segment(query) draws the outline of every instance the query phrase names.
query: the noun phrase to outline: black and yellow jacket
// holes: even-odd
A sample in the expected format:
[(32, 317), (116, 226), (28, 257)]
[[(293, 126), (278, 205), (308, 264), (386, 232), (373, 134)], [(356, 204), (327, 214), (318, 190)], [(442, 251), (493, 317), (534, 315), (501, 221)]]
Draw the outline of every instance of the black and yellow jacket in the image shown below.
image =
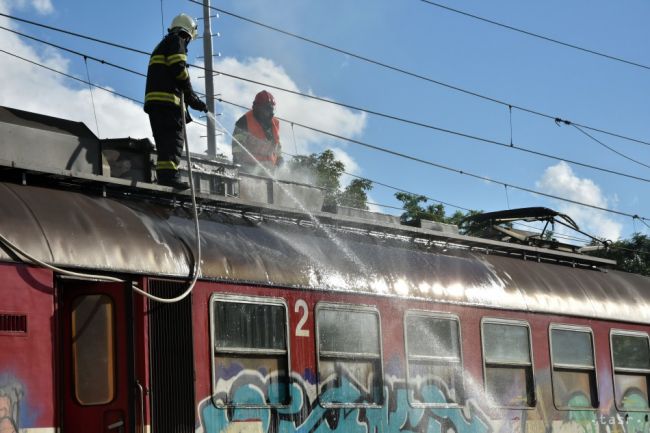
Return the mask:
[(177, 32), (169, 32), (155, 48), (150, 58), (147, 75), (144, 111), (148, 112), (155, 106), (180, 106), (181, 91), (187, 96), (193, 94), (187, 67), (187, 43)]

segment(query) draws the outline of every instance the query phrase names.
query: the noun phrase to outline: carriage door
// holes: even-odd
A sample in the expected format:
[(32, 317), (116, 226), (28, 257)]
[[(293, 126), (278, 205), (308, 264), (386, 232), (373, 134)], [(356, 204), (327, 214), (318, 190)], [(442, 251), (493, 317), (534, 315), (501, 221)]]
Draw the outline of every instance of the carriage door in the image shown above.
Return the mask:
[(68, 433), (87, 433), (91, 432), (112, 433), (130, 433), (132, 428), (129, 422), (129, 385), (131, 376), (129, 338), (130, 327), (126, 324), (132, 322), (128, 317), (127, 289), (125, 284), (59, 279), (59, 314), (61, 338), (61, 360), (62, 430)]

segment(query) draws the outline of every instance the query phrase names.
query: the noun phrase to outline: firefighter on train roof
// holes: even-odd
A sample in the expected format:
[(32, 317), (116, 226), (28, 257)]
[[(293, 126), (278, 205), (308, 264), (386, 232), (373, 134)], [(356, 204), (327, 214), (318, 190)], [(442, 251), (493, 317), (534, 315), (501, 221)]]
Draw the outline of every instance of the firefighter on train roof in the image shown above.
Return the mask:
[(184, 142), (183, 129), (183, 116), (190, 123), (189, 111), (181, 112), (181, 92), (184, 96), (185, 103), (197, 111), (208, 112), (207, 105), (193, 92), (187, 67), (187, 46), (197, 35), (197, 23), (187, 14), (180, 14), (173, 19), (167, 34), (155, 48), (151, 55), (148, 68), (144, 110), (148, 113), (158, 156), (156, 167), (158, 184), (180, 189), (188, 189), (190, 185), (180, 180), (178, 166), (182, 155)]
[(279, 133), (279, 120), (274, 117), (275, 101), (273, 95), (264, 89), (255, 96), (252, 108), (236, 122), (234, 131), (232, 144), (233, 162), (241, 165), (242, 171), (255, 174), (267, 174), (262, 167), (271, 172), (282, 163)]

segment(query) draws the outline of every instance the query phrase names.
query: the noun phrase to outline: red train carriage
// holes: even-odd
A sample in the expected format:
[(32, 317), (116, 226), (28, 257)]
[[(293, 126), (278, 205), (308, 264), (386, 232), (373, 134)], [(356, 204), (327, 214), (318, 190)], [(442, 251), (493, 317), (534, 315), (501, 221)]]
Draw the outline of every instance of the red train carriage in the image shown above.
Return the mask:
[[(318, 224), (298, 210), (208, 194), (201, 195), (201, 277), (189, 296), (176, 303), (160, 303), (141, 296), (133, 287), (165, 299), (184, 293), (194, 268), (195, 246), (191, 208), (186, 205), (188, 198), (153, 186), (130, 187), (129, 183), (104, 176), (28, 169), (15, 162), (1, 170), (0, 195), (0, 349), (0, 432), (203, 432), (207, 433), (326, 432), (645, 432), (649, 429), (650, 279), (607, 269), (611, 262), (574, 253), (548, 250), (317, 212)], [(45, 135), (47, 122), (81, 141), (62, 120), (23, 115), (23, 124)], [(85, 275), (71, 275), (35, 264), (36, 260)], [(107, 275), (122, 282), (105, 282)]]

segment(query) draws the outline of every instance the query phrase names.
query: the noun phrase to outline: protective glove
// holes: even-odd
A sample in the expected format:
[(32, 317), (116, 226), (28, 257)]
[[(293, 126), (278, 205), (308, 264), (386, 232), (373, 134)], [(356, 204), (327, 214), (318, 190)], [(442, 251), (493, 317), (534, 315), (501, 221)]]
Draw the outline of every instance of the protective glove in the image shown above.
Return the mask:
[(194, 93), (192, 93), (188, 101), (188, 104), (192, 109), (203, 112), (208, 112), (208, 108), (205, 102), (204, 102)]

